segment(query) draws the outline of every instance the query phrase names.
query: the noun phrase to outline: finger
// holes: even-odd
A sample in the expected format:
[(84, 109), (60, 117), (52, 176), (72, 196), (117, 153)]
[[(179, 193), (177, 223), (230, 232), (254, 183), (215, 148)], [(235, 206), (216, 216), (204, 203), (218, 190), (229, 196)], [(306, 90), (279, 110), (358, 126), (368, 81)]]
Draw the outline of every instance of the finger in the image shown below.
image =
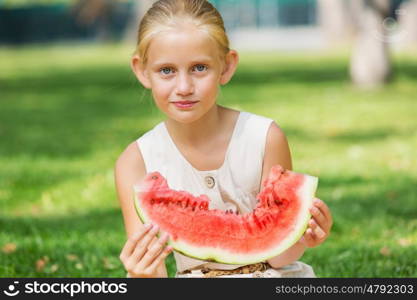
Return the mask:
[(314, 219), (310, 219), (309, 224), (308, 222), (309, 228), (310, 228), (314, 230), (318, 225), (317, 224), (315, 220)]
[(313, 230), (309, 228), (308, 228), (303, 236), (304, 242), (305, 240), (305, 245), (309, 247), (313, 245), (314, 245), (315, 242)]
[(142, 259), (140, 263), (140, 265), (144, 268), (145, 268), (149, 267), (156, 258), (161, 252), (165, 245), (168, 240), (169, 236), (167, 233), (164, 233), (155, 243), (146, 253)]
[(156, 224), (143, 238), (136, 246), (135, 250), (129, 258), (126, 264), (130, 266), (138, 264), (143, 258), (149, 250), (147, 250), (151, 247), (149, 246), (152, 240), (155, 239), (155, 236), (159, 229), (159, 228)]
[(141, 247), (145, 249), (148, 249), (151, 242), (155, 237), (159, 230), (159, 226), (158, 225), (154, 225), (152, 229), (153, 230), (148, 231), (146, 235), (139, 241), (137, 247)]
[(155, 243), (156, 241), (157, 243), (158, 237), (156, 236), (154, 236), (150, 243), (149, 242), (148, 248), (149, 250), (151, 246), (152, 247)]
[(326, 234), (324, 230), (320, 227), (316, 227), (314, 231), (315, 236), (319, 239), (321, 240), (322, 239), (326, 236)]
[(329, 225), (327, 220), (320, 210), (320, 209), (314, 206), (310, 208), (310, 211), (312, 215), (314, 220), (320, 227), (324, 228), (328, 228)]
[(133, 252), (139, 240), (141, 240), (146, 233), (152, 228), (152, 224), (146, 224), (143, 226), (128, 239), (123, 248), (120, 255), (120, 259), (124, 259), (130, 257)]
[(329, 225), (329, 229), (333, 223), (333, 219), (329, 208), (325, 203), (325, 202), (317, 198), (315, 198), (314, 205), (319, 208), (322, 213), (328, 221), (330, 226)]
[(164, 261), (167, 256), (171, 253), (173, 249), (171, 246), (167, 246), (152, 263), (148, 268), (150, 273), (154, 273), (157, 268), (162, 261)]

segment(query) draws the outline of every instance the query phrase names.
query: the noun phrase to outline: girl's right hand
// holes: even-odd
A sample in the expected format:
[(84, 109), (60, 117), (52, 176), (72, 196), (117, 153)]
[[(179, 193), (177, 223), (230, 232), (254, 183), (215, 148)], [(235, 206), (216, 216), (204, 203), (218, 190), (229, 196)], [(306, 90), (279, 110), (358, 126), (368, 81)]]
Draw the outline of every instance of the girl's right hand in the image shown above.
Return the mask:
[(172, 250), (172, 247), (168, 246), (165, 247), (165, 244), (168, 240), (168, 234), (164, 233), (161, 237), (151, 244), (159, 230), (158, 225), (146, 224), (140, 229), (130, 238), (127, 241), (124, 246), (120, 255), (120, 259), (128, 273), (128, 277), (162, 277), (158, 273), (158, 267), (169, 254)]

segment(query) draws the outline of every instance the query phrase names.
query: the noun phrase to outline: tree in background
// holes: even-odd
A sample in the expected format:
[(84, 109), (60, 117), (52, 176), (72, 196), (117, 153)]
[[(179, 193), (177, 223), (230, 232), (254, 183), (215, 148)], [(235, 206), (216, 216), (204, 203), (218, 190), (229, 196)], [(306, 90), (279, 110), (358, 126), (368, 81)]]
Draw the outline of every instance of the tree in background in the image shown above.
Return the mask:
[(332, 45), (352, 46), (350, 65), (350, 76), (353, 83), (359, 87), (368, 88), (376, 87), (387, 83), (392, 76), (392, 63), (390, 57), (390, 49), (392, 45), (406, 47), (417, 43), (417, 0), (322, 0), (318, 0), (319, 22), (328, 42)]
[(362, 2), (362, 6), (360, 11), (359, 26), (352, 51), (350, 65), (350, 74), (353, 83), (361, 87), (370, 88), (378, 86), (389, 81), (392, 70), (389, 52), (389, 43), (387, 30), (389, 29), (388, 18), (390, 14), (391, 0), (366, 0)]
[(401, 32), (401, 36), (402, 40), (400, 42), (406, 47), (412, 48), (417, 49), (417, 0), (411, 0), (403, 3), (400, 8), (402, 13), (399, 15), (399, 19), (398, 21)]

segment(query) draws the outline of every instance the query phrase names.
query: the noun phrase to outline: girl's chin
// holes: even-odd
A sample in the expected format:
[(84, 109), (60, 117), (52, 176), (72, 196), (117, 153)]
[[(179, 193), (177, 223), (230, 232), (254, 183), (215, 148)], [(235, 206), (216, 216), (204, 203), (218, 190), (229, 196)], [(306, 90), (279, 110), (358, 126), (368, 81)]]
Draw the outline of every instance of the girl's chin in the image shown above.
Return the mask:
[(183, 124), (187, 124), (192, 123), (196, 121), (201, 118), (203, 114), (199, 111), (191, 110), (193, 111), (174, 111), (170, 110), (166, 115), (171, 119)]
[(200, 117), (192, 116), (187, 117), (181, 116), (168, 116), (172, 119), (179, 123), (184, 124), (190, 124), (198, 120), (199, 118)]

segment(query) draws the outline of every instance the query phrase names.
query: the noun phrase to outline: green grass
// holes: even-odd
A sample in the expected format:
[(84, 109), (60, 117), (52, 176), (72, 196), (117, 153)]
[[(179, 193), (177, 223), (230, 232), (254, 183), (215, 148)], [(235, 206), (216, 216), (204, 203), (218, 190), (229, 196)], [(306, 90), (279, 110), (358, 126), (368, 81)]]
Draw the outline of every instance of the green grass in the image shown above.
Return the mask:
[[(153, 105), (149, 92), (141, 88), (130, 71), (129, 62), (130, 49), (112, 46), (86, 46), (69, 45), (23, 48), (0, 48), (0, 240), (0, 277), (115, 277), (126, 275), (118, 258), (125, 239), (122, 217), (115, 193), (113, 179), (113, 165), (120, 152), (132, 141), (164, 118)], [(317, 196), (329, 203), (335, 222), (331, 236), (322, 246), (308, 250), (301, 260), (312, 265), (319, 277), (417, 277), (417, 120), (417, 56), (398, 54), (394, 57), (396, 75), (393, 82), (382, 89), (374, 91), (360, 91), (350, 85), (347, 74), (348, 55), (327, 53), (305, 55), (241, 54), (241, 63), (231, 83), (222, 88), (219, 104), (274, 118), (287, 134), (291, 148), (295, 170), (320, 177)], [(176, 273), (172, 255), (167, 262), (170, 277)], [(36, 269), (36, 262), (46, 256), (48, 260), (43, 268)], [(6, 244), (16, 244), (16, 250), (6, 254)]]

